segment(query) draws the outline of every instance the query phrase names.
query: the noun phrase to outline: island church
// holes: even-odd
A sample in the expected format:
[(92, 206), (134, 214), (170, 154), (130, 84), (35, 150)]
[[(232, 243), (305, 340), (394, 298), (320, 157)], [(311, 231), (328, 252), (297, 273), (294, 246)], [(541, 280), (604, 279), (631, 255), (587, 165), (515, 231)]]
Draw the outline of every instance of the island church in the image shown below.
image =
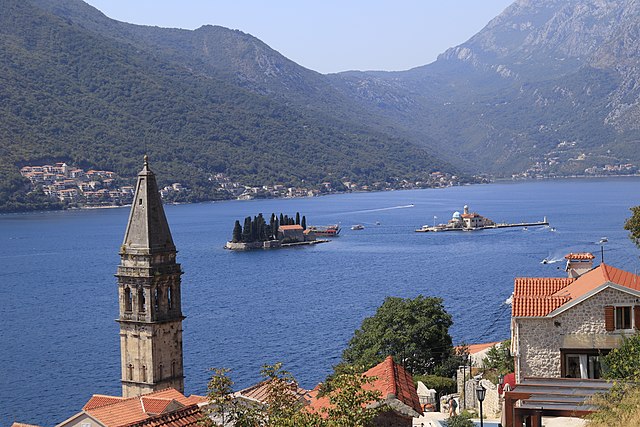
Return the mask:
[(118, 286), (121, 353), (121, 377), (123, 397), (131, 397), (168, 388), (173, 388), (184, 393), (184, 380), (182, 338), (182, 321), (184, 317), (181, 308), (181, 267), (176, 261), (176, 250), (166, 218), (154, 173), (149, 168), (148, 159), (145, 155), (143, 170), (138, 174), (136, 189), (120, 254), (121, 261), (116, 274)]

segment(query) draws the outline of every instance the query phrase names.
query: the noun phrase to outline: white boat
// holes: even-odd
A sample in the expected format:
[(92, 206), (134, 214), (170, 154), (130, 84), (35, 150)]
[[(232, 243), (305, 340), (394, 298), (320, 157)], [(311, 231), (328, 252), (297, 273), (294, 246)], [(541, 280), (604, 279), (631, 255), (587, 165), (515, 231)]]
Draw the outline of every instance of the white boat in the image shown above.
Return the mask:
[(365, 227), (361, 224), (356, 224), (351, 227), (352, 230), (363, 230)]

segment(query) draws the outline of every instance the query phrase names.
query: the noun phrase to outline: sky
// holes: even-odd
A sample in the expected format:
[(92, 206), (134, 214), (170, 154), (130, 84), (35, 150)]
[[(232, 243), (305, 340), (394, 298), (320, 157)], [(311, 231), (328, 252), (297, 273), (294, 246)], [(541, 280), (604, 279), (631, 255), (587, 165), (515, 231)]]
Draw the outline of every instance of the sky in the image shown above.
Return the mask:
[(288, 58), (305, 67), (323, 73), (330, 73), (351, 70), (382, 70), (389, 71), (404, 70), (430, 63), (448, 48), (462, 43), (479, 31), (493, 18), (501, 13), (514, 0), (367, 0), (129, 0), (84, 0), (111, 18), (130, 23), (174, 28), (195, 29), (205, 24), (218, 25), (251, 34)]

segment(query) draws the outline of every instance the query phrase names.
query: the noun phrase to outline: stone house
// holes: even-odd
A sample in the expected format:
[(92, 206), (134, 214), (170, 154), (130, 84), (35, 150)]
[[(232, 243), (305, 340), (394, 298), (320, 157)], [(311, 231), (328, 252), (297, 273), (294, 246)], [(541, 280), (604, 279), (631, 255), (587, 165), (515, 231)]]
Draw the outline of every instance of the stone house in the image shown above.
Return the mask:
[[(513, 292), (511, 331), (512, 345), (511, 350), (515, 360), (516, 381), (520, 383), (526, 377), (543, 377), (597, 379), (601, 377), (600, 358), (621, 343), (623, 336), (636, 333), (640, 328), (640, 276), (622, 270), (603, 263), (594, 268), (585, 265), (585, 260), (592, 263), (593, 256), (589, 254), (571, 254), (566, 257), (568, 278), (516, 278)], [(580, 268), (575, 268), (575, 261), (579, 261)]]
[(280, 240), (286, 243), (297, 242), (301, 242), (305, 241), (304, 230), (301, 225), (283, 225), (279, 226), (278, 233), (279, 240)]

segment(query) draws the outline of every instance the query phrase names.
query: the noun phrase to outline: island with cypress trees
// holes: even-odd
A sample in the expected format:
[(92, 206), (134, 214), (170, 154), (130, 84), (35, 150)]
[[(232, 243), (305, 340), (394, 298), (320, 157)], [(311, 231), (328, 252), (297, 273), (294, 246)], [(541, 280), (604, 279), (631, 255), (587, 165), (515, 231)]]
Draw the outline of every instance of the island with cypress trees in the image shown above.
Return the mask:
[(306, 219), (304, 215), (301, 217), (299, 212), (296, 212), (295, 216), (290, 217), (281, 213), (277, 217), (276, 213), (272, 213), (268, 223), (261, 212), (255, 217), (246, 217), (242, 225), (238, 219), (235, 222), (232, 235), (232, 240), (227, 242), (225, 246), (226, 249), (235, 250), (267, 249), (315, 244), (327, 242), (328, 240), (317, 239), (314, 231), (307, 228)]

